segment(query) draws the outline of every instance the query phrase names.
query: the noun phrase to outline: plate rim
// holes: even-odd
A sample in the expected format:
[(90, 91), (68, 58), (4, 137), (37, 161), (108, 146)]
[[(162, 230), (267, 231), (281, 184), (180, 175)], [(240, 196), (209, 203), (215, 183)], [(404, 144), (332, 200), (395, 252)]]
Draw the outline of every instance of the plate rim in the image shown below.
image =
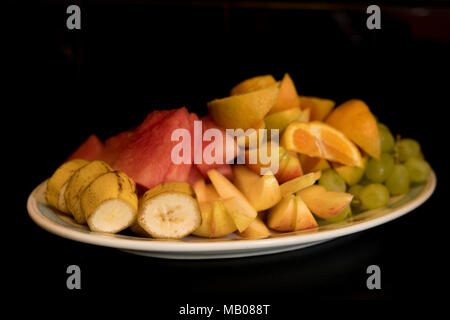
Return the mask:
[(372, 219), (340, 228), (315, 233), (301, 234), (263, 239), (242, 239), (221, 241), (201, 242), (174, 240), (158, 240), (147, 238), (125, 239), (117, 238), (113, 235), (98, 233), (84, 233), (57, 223), (43, 214), (39, 208), (36, 196), (38, 191), (47, 180), (44, 181), (34, 188), (30, 194), (27, 201), (27, 207), (28, 213), (32, 220), (40, 227), (49, 232), (68, 239), (85, 243), (120, 249), (125, 249), (138, 251), (157, 252), (182, 252), (186, 254), (190, 253), (207, 252), (226, 252), (235, 251), (258, 250), (268, 248), (284, 247), (299, 244), (332, 239), (366, 230), (393, 220), (402, 216), (412, 211), (418, 207), (431, 197), (436, 187), (437, 181), (434, 170), (432, 170), (423, 189), (415, 198), (407, 202), (393, 211), (385, 215)]

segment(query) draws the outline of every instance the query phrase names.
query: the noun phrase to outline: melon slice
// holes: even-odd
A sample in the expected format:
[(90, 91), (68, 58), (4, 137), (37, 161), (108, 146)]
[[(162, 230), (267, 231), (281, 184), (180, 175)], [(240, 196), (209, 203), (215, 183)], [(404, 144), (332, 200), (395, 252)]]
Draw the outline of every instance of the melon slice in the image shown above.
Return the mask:
[(102, 158), (104, 146), (100, 139), (94, 134), (92, 134), (72, 153), (66, 161), (69, 161), (73, 159), (83, 159), (89, 161), (99, 160)]
[(192, 164), (173, 164), (171, 157), (172, 148), (179, 142), (175, 141), (171, 141), (172, 132), (177, 129), (183, 128), (191, 131), (191, 126), (190, 116), (186, 108), (183, 107), (178, 109), (165, 111), (155, 111), (149, 114), (142, 124), (136, 129), (126, 146), (119, 153), (113, 164), (115, 169), (124, 171), (138, 184), (146, 188), (151, 188), (165, 181), (188, 181), (189, 173)]

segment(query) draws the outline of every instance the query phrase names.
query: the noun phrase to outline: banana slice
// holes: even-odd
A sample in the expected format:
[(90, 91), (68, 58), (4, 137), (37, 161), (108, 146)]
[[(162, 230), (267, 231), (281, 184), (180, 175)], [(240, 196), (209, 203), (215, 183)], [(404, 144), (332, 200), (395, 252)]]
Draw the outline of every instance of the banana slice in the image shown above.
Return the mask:
[(64, 198), (64, 193), (66, 189), (69, 180), (75, 171), (88, 163), (88, 161), (81, 159), (75, 159), (64, 163), (58, 168), (47, 182), (46, 199), (48, 204), (53, 207), (67, 214), (71, 214), (70, 213), (66, 206)]
[(64, 193), (64, 197), (67, 208), (72, 214), (77, 222), (81, 224), (85, 224), (86, 222), (85, 214), (82, 210), (80, 202), (80, 197), (83, 191), (87, 188), (89, 184), (99, 176), (105, 173), (112, 171), (112, 168), (106, 163), (102, 161), (93, 161), (88, 164), (82, 167), (75, 171), (69, 181)]
[(146, 192), (142, 198), (140, 205), (137, 221), (142, 228), (154, 238), (178, 239), (187, 236), (200, 226), (202, 220), (198, 202), (193, 196), (194, 192), (188, 183), (180, 182), (169, 182), (156, 187)]
[(145, 192), (145, 193), (142, 198), (143, 201), (145, 201), (160, 194), (167, 192), (177, 192), (186, 194), (190, 196), (194, 196), (195, 194), (194, 190), (193, 189), (190, 185), (190, 184), (183, 182), (178, 182), (175, 181), (171, 182), (167, 182), (160, 184), (149, 190)]
[(91, 230), (97, 232), (116, 233), (121, 231), (130, 226), (135, 222), (138, 208), (138, 199), (136, 193), (136, 185), (124, 172), (118, 171), (112, 171), (101, 175), (91, 182), (87, 188), (81, 193), (80, 202), (82, 211)]
[(136, 222), (134, 222), (130, 227), (130, 231), (137, 235), (141, 237), (152, 237)]

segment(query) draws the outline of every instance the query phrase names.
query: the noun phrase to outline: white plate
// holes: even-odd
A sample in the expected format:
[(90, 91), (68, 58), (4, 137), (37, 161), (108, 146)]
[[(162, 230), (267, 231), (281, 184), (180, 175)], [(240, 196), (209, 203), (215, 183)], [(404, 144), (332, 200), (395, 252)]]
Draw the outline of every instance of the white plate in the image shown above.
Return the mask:
[(154, 257), (174, 259), (204, 259), (241, 257), (263, 255), (299, 249), (371, 228), (399, 217), (411, 211), (420, 205), (430, 197), (436, 187), (436, 176), (432, 171), (426, 184), (413, 187), (408, 194), (392, 199), (387, 207), (356, 214), (342, 222), (321, 225), (317, 228), (304, 231), (284, 233), (273, 232), (270, 238), (255, 240), (245, 240), (234, 234), (218, 239), (208, 239), (191, 236), (178, 240), (161, 240), (117, 234), (114, 235), (92, 232), (85, 226), (79, 225), (71, 218), (48, 206), (45, 200), (46, 181), (40, 184), (29, 196), (27, 206), (30, 217), (40, 226), (46, 230), (62, 237), (90, 244), (116, 248), (130, 253)]

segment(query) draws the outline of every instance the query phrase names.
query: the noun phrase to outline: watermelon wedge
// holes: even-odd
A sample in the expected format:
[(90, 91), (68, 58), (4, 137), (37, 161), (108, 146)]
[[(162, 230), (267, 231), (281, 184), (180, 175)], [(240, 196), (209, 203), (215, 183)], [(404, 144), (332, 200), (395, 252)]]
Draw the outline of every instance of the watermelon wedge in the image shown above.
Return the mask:
[(190, 172), (191, 164), (173, 164), (171, 157), (172, 149), (179, 143), (176, 141), (171, 141), (172, 132), (177, 129), (182, 128), (192, 131), (192, 127), (189, 113), (185, 107), (173, 110), (155, 111), (149, 114), (142, 124), (136, 128), (124, 147), (118, 153), (112, 165), (115, 169), (124, 171), (138, 184), (146, 188), (151, 188), (165, 181), (187, 181)]
[(109, 138), (105, 141), (103, 154), (101, 159), (111, 165), (113, 165), (120, 153), (126, 146), (130, 140), (133, 135), (133, 131), (125, 131)]
[(74, 159), (83, 159), (89, 161), (97, 160), (102, 158), (103, 152), (104, 147), (102, 142), (95, 134), (91, 134), (68, 158), (67, 161)]

